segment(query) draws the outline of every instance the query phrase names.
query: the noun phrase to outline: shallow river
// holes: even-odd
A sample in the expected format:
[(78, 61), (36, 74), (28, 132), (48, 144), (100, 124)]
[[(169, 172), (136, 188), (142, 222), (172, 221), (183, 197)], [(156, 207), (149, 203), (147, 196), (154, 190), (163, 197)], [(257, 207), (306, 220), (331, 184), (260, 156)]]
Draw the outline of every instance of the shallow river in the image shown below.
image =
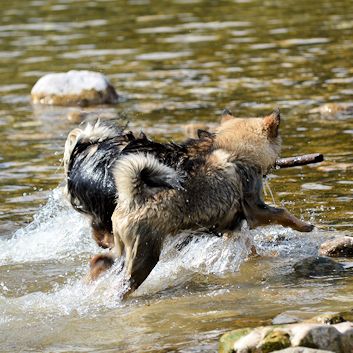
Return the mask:
[[(353, 235), (353, 159), (352, 155), (353, 113), (315, 114), (309, 111), (325, 103), (353, 103), (353, 5), (351, 0), (319, 1), (296, 0), (172, 1), (145, 1), (6, 0), (0, 2), (0, 141), (0, 352), (201, 352), (216, 351), (219, 336), (229, 329), (269, 323), (276, 314), (292, 309), (307, 314), (353, 308), (353, 277), (348, 275), (302, 278), (293, 273), (293, 264), (305, 257), (317, 254), (318, 245), (325, 239), (340, 234)], [(199, 122), (215, 126), (224, 107), (228, 107), (237, 116), (262, 116), (278, 105), (282, 113), (283, 156), (321, 151), (327, 159), (323, 164), (273, 172), (268, 181), (274, 198), (267, 192), (266, 201), (284, 206), (297, 215), (316, 224), (315, 232), (302, 234), (280, 227), (269, 227), (250, 232), (246, 229), (228, 240), (201, 234), (182, 249), (174, 246), (183, 240), (183, 234), (165, 244), (161, 261), (141, 288), (126, 302), (121, 301), (122, 279), (112, 272), (91, 286), (84, 283), (89, 257), (99, 251), (91, 239), (87, 220), (70, 209), (59, 188), (63, 178), (61, 159), (66, 134), (78, 124), (68, 120), (66, 115), (74, 109), (33, 107), (28, 94), (36, 80), (47, 72), (87, 69), (105, 72), (121, 95), (120, 103), (113, 107), (86, 108), (86, 113), (97, 112), (103, 118), (120, 117), (128, 121), (131, 130), (143, 130), (158, 139), (182, 139), (184, 123)], [(248, 258), (247, 238), (254, 241), (260, 257)]]

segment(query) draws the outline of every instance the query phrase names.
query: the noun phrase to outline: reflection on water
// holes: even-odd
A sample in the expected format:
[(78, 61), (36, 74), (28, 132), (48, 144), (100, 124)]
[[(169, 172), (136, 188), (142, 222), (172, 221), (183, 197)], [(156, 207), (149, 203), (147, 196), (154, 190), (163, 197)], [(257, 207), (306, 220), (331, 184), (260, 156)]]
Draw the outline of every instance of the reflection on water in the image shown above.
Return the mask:
[[(103, 1), (77, 2), (69, 0), (27, 1), (0, 2), (0, 137), (2, 141), (0, 159), (0, 351), (23, 352), (33, 349), (46, 352), (98, 351), (198, 352), (215, 349), (220, 333), (231, 328), (267, 323), (277, 313), (291, 309), (307, 311), (332, 311), (352, 307), (352, 277), (304, 278), (293, 277), (292, 264), (302, 257), (315, 254), (322, 239), (341, 233), (352, 235), (353, 217), (352, 209), (353, 173), (352, 143), (353, 121), (352, 111), (314, 111), (320, 104), (337, 102), (352, 105), (353, 97), (353, 25), (349, 0), (313, 2), (289, 0), (285, 2), (252, 0), (246, 1)], [(91, 240), (86, 220), (69, 208), (56, 186), (62, 182), (61, 156), (66, 135), (80, 120), (66, 119), (73, 108), (32, 107), (29, 97), (30, 89), (39, 77), (48, 72), (65, 71), (70, 69), (90, 69), (106, 73), (122, 97), (120, 104), (114, 107), (87, 108), (81, 116), (128, 119), (132, 130), (142, 129), (157, 138), (182, 139), (184, 123), (202, 122), (214, 127), (223, 108), (228, 106), (237, 116), (262, 115), (278, 105), (283, 113), (283, 156), (317, 152), (325, 153), (326, 162), (320, 165), (276, 171), (270, 178), (274, 201), (318, 225), (314, 233), (301, 235), (279, 227), (250, 232), (245, 229), (240, 237), (222, 239), (201, 235), (179, 251), (175, 246), (184, 236), (165, 244), (162, 260), (134, 297), (125, 303), (120, 302), (121, 282), (117, 268), (96, 284), (89, 286), (83, 282), (89, 257), (98, 250)], [(253, 239), (262, 257), (247, 259), (246, 238)], [(51, 200), (38, 214), (38, 207), (47, 203), (48, 194)]]

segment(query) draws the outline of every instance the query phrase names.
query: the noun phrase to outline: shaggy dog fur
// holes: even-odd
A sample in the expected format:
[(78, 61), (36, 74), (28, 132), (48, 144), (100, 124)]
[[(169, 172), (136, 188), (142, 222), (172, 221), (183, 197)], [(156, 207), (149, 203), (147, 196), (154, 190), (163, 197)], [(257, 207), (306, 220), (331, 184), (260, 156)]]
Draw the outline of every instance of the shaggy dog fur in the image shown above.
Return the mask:
[(140, 286), (158, 262), (163, 242), (167, 235), (174, 235), (183, 230), (213, 229), (217, 232), (230, 232), (238, 229), (245, 219), (250, 228), (272, 224), (278, 224), (304, 232), (310, 232), (314, 227), (298, 219), (285, 210), (266, 205), (262, 198), (262, 178), (274, 165), (280, 151), (281, 141), (278, 131), (280, 122), (280, 114), (278, 110), (263, 118), (235, 118), (227, 114), (214, 134), (200, 131), (200, 138), (188, 141), (182, 144), (159, 144), (148, 139), (143, 135), (136, 139), (132, 134), (98, 124), (82, 130), (76, 129), (70, 133), (65, 146), (64, 164), (67, 176), (67, 190), (73, 206), (91, 217), (94, 236), (100, 245), (113, 248), (109, 254), (96, 255), (91, 261), (90, 279), (94, 279), (113, 265), (117, 257), (124, 256), (124, 266), (129, 283), (130, 293)]
[[(112, 248), (114, 243), (111, 218), (118, 201), (117, 190), (113, 173), (117, 162), (121, 157), (138, 153), (153, 155), (159, 161), (173, 168), (180, 170), (187, 176), (198, 164), (202, 163), (203, 157), (211, 148), (213, 143), (212, 134), (200, 130), (198, 139), (190, 139), (181, 144), (171, 143), (162, 144), (150, 140), (142, 133), (136, 138), (131, 132), (127, 132), (114, 126), (98, 122), (94, 125), (89, 124), (83, 129), (77, 128), (70, 132), (65, 144), (64, 163), (66, 178), (66, 192), (72, 205), (76, 210), (89, 216), (91, 222), (93, 237), (99, 246), (106, 248)], [(152, 188), (154, 183), (163, 183), (158, 187), (167, 188), (175, 187), (174, 180), (155, 180), (151, 177), (146, 181)]]

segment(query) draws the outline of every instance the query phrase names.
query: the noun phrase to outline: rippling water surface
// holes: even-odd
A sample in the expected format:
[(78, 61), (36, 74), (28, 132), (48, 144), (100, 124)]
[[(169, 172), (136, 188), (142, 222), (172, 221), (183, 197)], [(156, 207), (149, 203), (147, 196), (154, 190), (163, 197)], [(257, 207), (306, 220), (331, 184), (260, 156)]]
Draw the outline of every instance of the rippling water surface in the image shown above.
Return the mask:
[[(294, 275), (292, 265), (301, 258), (316, 254), (320, 241), (339, 234), (353, 235), (353, 160), (352, 153), (353, 111), (322, 114), (311, 111), (325, 103), (353, 104), (353, 30), (352, 1), (346, 0), (313, 2), (307, 1), (244, 0), (226, 1), (158, 1), (134, 0), (128, 1), (14, 0), (0, 2), (0, 140), (0, 351), (5, 352), (193, 352), (216, 351), (219, 335), (229, 329), (268, 323), (274, 315), (287, 310), (322, 312), (351, 309), (353, 305), (353, 281), (350, 275), (304, 279)], [(126, 302), (121, 302), (122, 280), (117, 274), (119, 265), (94, 285), (84, 284), (88, 258), (99, 251), (91, 239), (87, 220), (71, 210), (63, 197), (59, 186), (63, 179), (61, 160), (66, 134), (78, 124), (66, 118), (73, 109), (31, 106), (29, 93), (36, 80), (46, 73), (66, 71), (70, 69), (89, 69), (105, 73), (122, 96), (117, 106), (82, 109), (84, 113), (109, 118), (124, 117), (132, 130), (143, 130), (158, 139), (182, 139), (185, 123), (194, 122), (215, 126), (224, 107), (228, 107), (237, 116), (263, 115), (278, 105), (282, 113), (283, 156), (317, 152), (325, 153), (326, 162), (319, 165), (276, 171), (269, 180), (276, 205), (282, 205), (318, 226), (312, 234), (301, 234), (279, 227), (271, 227), (249, 232), (246, 228), (231, 238), (215, 238), (208, 235), (198, 235), (182, 249), (176, 245), (183, 241), (185, 233), (165, 244), (161, 261), (137, 293)], [(248, 244), (253, 240), (261, 257), (248, 258)]]

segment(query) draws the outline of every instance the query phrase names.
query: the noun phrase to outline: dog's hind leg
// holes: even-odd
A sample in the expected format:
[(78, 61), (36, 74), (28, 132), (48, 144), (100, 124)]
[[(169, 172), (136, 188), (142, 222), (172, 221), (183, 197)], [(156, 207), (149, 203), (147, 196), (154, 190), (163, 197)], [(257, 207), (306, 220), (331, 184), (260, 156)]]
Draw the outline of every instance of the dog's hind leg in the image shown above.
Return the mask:
[(122, 218), (113, 214), (113, 229), (115, 245), (113, 250), (114, 256), (125, 256), (124, 267), (128, 282), (129, 290), (124, 294), (124, 298), (137, 289), (148, 276), (158, 262), (161, 250), (162, 237), (152, 231), (150, 227), (141, 220), (132, 224), (126, 217)]
[(267, 205), (263, 201), (257, 202), (249, 202), (245, 201), (243, 206), (247, 221), (251, 229), (255, 228), (259, 226), (263, 226), (273, 224), (277, 224), (281, 225), (285, 227), (289, 227), (295, 230), (302, 232), (309, 232), (313, 230), (314, 226), (308, 223), (302, 221), (297, 218), (284, 209), (272, 207)]
[(148, 276), (153, 269), (156, 265), (159, 260), (160, 254), (160, 245), (157, 241), (146, 240), (138, 236), (135, 241), (134, 246), (131, 253), (131, 257), (127, 261), (127, 272), (130, 277), (130, 293), (138, 288)]
[(156, 265), (159, 260), (161, 248), (161, 244), (156, 238), (148, 237), (148, 239), (144, 236), (137, 236), (134, 240), (131, 248), (126, 253), (126, 270), (129, 277), (129, 285), (130, 289), (126, 295), (127, 295), (134, 291), (141, 285), (151, 272)]
[(252, 178), (251, 188), (249, 183), (243, 196), (242, 204), (243, 212), (250, 228), (255, 228), (259, 226), (263, 226), (273, 224), (278, 224), (302, 232), (309, 232), (313, 230), (314, 226), (300, 220), (286, 210), (280, 208), (272, 207), (264, 203), (261, 197), (262, 185), (261, 179)]

